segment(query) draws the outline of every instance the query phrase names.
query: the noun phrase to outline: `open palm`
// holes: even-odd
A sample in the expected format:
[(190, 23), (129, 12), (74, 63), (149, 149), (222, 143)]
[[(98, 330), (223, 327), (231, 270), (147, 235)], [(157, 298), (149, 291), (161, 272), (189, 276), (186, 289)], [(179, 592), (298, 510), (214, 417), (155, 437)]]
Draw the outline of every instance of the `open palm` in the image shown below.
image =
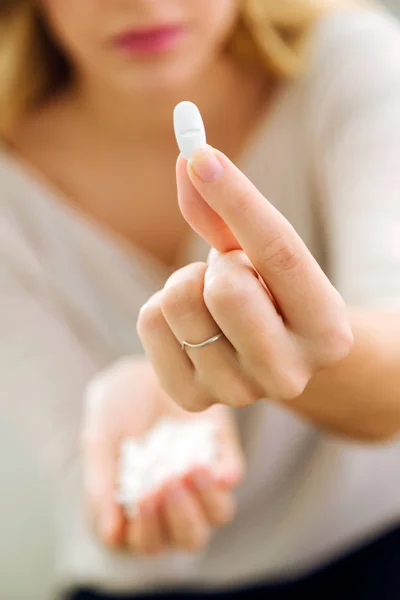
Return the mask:
[(121, 360), (92, 381), (87, 390), (83, 432), (84, 478), (89, 507), (100, 536), (109, 545), (125, 545), (140, 554), (154, 555), (169, 549), (198, 550), (204, 546), (213, 527), (225, 524), (233, 518), (234, 512), (233, 488), (237, 485), (243, 475), (244, 463), (234, 423), (228, 408), (216, 405), (206, 411), (206, 416), (217, 423), (219, 451), (215, 466), (212, 471), (203, 467), (195, 468), (184, 476), (172, 478), (159, 489), (149, 494), (140, 502), (137, 516), (129, 522), (115, 499), (119, 449), (121, 438), (144, 435), (160, 418), (167, 417), (185, 420), (204, 419), (205, 413), (200, 415), (187, 412), (175, 404), (162, 390), (148, 361), (140, 357)]

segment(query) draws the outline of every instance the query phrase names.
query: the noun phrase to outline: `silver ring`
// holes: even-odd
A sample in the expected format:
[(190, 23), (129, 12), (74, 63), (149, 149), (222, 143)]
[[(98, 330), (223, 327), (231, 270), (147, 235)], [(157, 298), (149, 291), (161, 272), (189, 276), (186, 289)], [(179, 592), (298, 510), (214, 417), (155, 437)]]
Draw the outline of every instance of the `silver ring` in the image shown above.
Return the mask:
[(196, 349), (205, 347), (217, 341), (224, 335), (221, 331), (220, 333), (216, 335), (201, 343), (195, 344), (190, 343), (186, 341), (182, 341), (181, 344), (181, 348), (183, 351), (187, 347)]

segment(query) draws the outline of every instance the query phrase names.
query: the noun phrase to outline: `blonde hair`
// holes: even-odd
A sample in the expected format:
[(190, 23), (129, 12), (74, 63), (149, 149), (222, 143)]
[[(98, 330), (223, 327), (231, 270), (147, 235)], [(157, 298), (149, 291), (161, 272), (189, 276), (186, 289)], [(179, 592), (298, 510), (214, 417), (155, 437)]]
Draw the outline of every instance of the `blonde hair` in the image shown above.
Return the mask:
[[(70, 76), (68, 61), (51, 37), (32, 0), (3, 0), (0, 11), (0, 137), (6, 137), (15, 122), (67, 82)], [(304, 60), (304, 52), (311, 27), (318, 17), (329, 8), (342, 4), (346, 0), (242, 0), (243, 6), (238, 25), (231, 42), (232, 51), (243, 58), (260, 61), (277, 76), (285, 78), (296, 76)]]

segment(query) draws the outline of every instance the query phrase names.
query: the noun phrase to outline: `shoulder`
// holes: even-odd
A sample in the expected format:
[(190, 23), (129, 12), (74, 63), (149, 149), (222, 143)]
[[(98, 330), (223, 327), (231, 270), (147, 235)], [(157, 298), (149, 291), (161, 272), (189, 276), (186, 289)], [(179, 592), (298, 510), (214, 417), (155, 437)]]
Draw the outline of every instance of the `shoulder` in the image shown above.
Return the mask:
[[(20, 248), (25, 237), (26, 223), (30, 210), (29, 196), (23, 188), (15, 170), (7, 150), (2, 147), (0, 149), (0, 254), (2, 261), (8, 262), (13, 259), (18, 252), (17, 248)], [(24, 213), (24, 196), (25, 198), (25, 205), (27, 210)]]
[(383, 98), (387, 90), (395, 88), (400, 92), (400, 27), (396, 19), (382, 10), (360, 9), (342, 10), (321, 19), (315, 28), (311, 40), (308, 66), (303, 79), (308, 91), (318, 105), (319, 110), (329, 110), (329, 107), (341, 105), (343, 109), (350, 108), (379, 97)]
[(342, 10), (324, 17), (317, 24), (310, 39), (308, 62), (302, 76), (293, 88), (297, 90), (295, 96), (301, 107), (304, 125), (312, 139), (317, 139), (320, 135), (324, 136), (327, 128), (331, 132), (342, 125), (356, 121), (370, 112), (376, 122), (398, 117), (400, 106), (400, 26), (396, 19), (382, 9), (358, 9)]
[(45, 209), (45, 202), (35, 185), (19, 166), (4, 147), (0, 145), (0, 261), (9, 273), (28, 273), (34, 277), (43, 276), (45, 262), (42, 255), (46, 250), (46, 229), (50, 226), (49, 219), (51, 215)]
[[(317, 24), (312, 35), (311, 52), (311, 68), (318, 68), (324, 62), (337, 66), (343, 63), (344, 59), (352, 62), (354, 58), (363, 59), (365, 64), (368, 65), (368, 59), (385, 55), (388, 49), (395, 45), (399, 47), (400, 39), (400, 27), (397, 20), (384, 10), (359, 8), (351, 10), (341, 10), (321, 18)], [(400, 61), (399, 56), (392, 56), (389, 64)], [(368, 66), (372, 69), (377, 65), (373, 64)]]

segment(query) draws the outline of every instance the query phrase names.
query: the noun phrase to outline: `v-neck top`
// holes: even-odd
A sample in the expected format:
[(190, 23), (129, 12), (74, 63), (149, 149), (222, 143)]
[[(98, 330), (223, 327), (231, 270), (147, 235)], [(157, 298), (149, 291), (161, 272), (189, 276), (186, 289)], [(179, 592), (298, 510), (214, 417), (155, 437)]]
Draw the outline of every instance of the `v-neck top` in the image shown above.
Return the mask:
[[(79, 440), (82, 400), (86, 384), (93, 375), (125, 355), (143, 353), (136, 331), (137, 313), (144, 302), (163, 285), (170, 271), (141, 249), (128, 247), (67, 203), (17, 159), (4, 151), (0, 153), (0, 414), (28, 446), (39, 468), (44, 468), (56, 490), (57, 532), (57, 587), (61, 589), (92, 585), (102, 589), (129, 590), (187, 586), (225, 586), (298, 574), (335, 557), (400, 520), (400, 443), (396, 440), (384, 445), (358, 444), (329, 434), (286, 409), (264, 402), (236, 413), (248, 464), (247, 476), (238, 491), (238, 513), (233, 523), (215, 533), (207, 549), (195, 556), (173, 554), (151, 560), (105, 549), (94, 535), (82, 509)], [(396, 22), (384, 13), (351, 10), (323, 18), (313, 34), (308, 69), (295, 81), (286, 83), (275, 106), (259, 128), (240, 166), (258, 188), (289, 219), (349, 306), (400, 309), (400, 33)], [(204, 260), (209, 249), (195, 236), (185, 261)]]

